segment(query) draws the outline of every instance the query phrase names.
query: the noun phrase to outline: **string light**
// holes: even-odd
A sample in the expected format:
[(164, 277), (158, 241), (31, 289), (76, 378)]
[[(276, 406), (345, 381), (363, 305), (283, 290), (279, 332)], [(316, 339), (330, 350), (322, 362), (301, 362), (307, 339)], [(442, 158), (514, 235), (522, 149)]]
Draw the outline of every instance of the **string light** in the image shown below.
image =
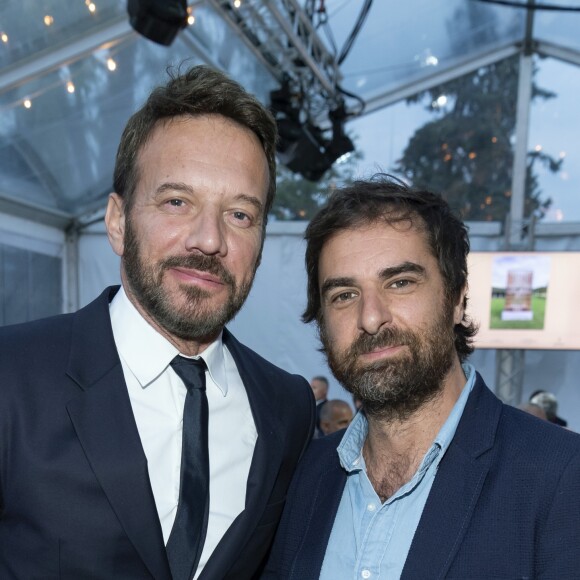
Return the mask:
[(96, 11), (96, 5), (92, 2), (88, 2), (87, 5), (88, 9), (91, 13), (95, 13)]
[(75, 92), (75, 87), (72, 81), (68, 81), (66, 84), (66, 88), (67, 92), (71, 94)]
[(538, 152), (542, 151), (542, 146), (539, 144), (534, 147), (534, 149), (537, 153)]
[(496, 144), (498, 140), (497, 137), (495, 137), (495, 136), (491, 138), (491, 142), (495, 144), (495, 142)]
[(470, 160), (471, 159), (475, 159), (477, 156), (478, 155), (474, 152), (470, 152), (468, 156)]
[(30, 109), (32, 105), (32, 103), (30, 99), (26, 98), (23, 102), (23, 106), (27, 109)]
[(241, 0), (234, 0), (234, 4), (233, 2), (235, 8), (240, 8), (241, 4), (242, 4)]
[(1, 39), (3, 43), (7, 43), (9, 39), (7, 34), (3, 32), (2, 32), (0, 36), (0, 40)]
[(195, 22), (195, 17), (193, 13), (193, 6), (192, 8), (191, 6), (187, 8), (188, 17), (187, 18), (187, 22), (189, 26), (192, 26)]
[(45, 15), (43, 20), (45, 25), (48, 27), (52, 25), (54, 21), (54, 18), (50, 15)]
[(110, 72), (115, 71), (117, 67), (117, 64), (113, 58), (109, 57), (106, 62), (107, 67)]

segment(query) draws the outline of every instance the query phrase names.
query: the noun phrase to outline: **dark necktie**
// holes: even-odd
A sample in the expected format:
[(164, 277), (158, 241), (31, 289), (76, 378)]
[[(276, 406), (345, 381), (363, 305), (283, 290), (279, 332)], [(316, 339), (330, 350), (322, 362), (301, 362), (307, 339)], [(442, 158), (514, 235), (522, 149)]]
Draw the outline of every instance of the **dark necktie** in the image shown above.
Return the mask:
[(205, 383), (205, 375), (206, 365), (203, 359), (192, 359), (176, 356), (171, 362), (172, 368), (183, 381), (188, 391), (184, 407), (180, 487), (178, 506), (175, 521), (166, 547), (173, 580), (191, 580), (198, 566), (206, 535), (209, 507), (209, 463), (208, 440), (208, 406)]

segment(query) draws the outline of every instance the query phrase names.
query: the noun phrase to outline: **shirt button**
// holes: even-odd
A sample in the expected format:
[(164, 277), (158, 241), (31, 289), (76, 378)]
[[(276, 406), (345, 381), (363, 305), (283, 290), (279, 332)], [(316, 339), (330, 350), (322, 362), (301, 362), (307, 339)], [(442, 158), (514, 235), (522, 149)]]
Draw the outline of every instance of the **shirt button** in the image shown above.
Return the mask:
[(371, 577), (371, 572), (367, 569), (363, 569), (361, 573), (362, 578), (367, 579)]
[(367, 506), (367, 510), (370, 512), (371, 512), (375, 511), (376, 507), (377, 506), (373, 503), (369, 503)]

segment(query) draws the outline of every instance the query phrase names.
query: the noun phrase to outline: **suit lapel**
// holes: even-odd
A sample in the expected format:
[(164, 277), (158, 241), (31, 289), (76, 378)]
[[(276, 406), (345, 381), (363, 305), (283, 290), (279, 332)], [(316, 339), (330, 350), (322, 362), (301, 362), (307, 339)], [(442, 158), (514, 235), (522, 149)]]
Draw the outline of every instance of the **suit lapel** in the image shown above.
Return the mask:
[(113, 338), (108, 309), (109, 301), (117, 290), (108, 288), (99, 299), (80, 311), (75, 316), (67, 374), (81, 387), (82, 391), (67, 404), (67, 409), (77, 435), (97, 479), (127, 535), (155, 579), (170, 579), (162, 533), (149, 480), (147, 461), (143, 451), (126, 386), (122, 369)]
[(479, 497), (493, 457), (492, 448), (501, 410), (501, 404), (487, 388), (478, 374), (476, 383), (468, 401), (453, 441), (441, 463), (413, 540), (402, 574), (401, 579), (430, 578), (444, 578), (461, 543)]
[[(341, 467), (337, 452), (325, 455), (326, 460), (325, 464), (319, 467), (319, 474), (317, 484), (312, 491), (311, 510), (306, 516), (311, 524), (307, 526), (292, 568), (293, 572), (292, 577), (299, 580), (318, 579), (320, 574), (334, 522), (345, 488), (347, 477), (346, 471)], [(297, 522), (298, 528), (302, 528), (302, 522)]]
[(246, 390), (258, 434), (247, 483), (245, 509), (234, 521), (214, 551), (204, 569), (200, 578), (211, 578), (224, 577), (231, 565), (241, 553), (242, 549), (258, 522), (272, 490), (282, 460), (284, 447), (283, 434), (279, 418), (279, 410), (269, 391), (270, 380), (261, 364), (256, 364), (256, 355), (239, 343), (225, 328), (222, 340), (234, 358), (239, 373)]

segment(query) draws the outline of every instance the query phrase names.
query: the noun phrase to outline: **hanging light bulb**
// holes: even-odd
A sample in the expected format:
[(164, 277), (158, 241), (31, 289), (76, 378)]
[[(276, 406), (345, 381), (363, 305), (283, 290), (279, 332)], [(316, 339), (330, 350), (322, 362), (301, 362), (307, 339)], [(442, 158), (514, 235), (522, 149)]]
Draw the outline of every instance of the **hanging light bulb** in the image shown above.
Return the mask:
[(3, 32), (0, 35), (0, 39), (1, 39), (3, 43), (7, 43), (9, 39), (7, 34)]
[(43, 20), (45, 25), (48, 27), (52, 25), (54, 21), (54, 18), (50, 15), (45, 15)]
[(32, 105), (32, 103), (30, 99), (26, 98), (23, 102), (23, 106), (27, 109), (30, 109)]
[(187, 9), (187, 14), (188, 14), (187, 19), (187, 23), (190, 27), (191, 26), (195, 23), (195, 17), (193, 13), (193, 7), (189, 6)]
[(95, 13), (96, 11), (96, 6), (93, 2), (89, 2), (87, 5), (88, 9), (91, 13)]
[(109, 71), (115, 71), (117, 67), (117, 63), (116, 62), (113, 58), (109, 57), (106, 62), (106, 65)]
[(75, 91), (75, 87), (72, 81), (68, 81), (66, 84), (66, 89), (68, 93), (73, 94)]
[(241, 0), (234, 0), (233, 4), (236, 9), (240, 8), (241, 4), (242, 4)]

